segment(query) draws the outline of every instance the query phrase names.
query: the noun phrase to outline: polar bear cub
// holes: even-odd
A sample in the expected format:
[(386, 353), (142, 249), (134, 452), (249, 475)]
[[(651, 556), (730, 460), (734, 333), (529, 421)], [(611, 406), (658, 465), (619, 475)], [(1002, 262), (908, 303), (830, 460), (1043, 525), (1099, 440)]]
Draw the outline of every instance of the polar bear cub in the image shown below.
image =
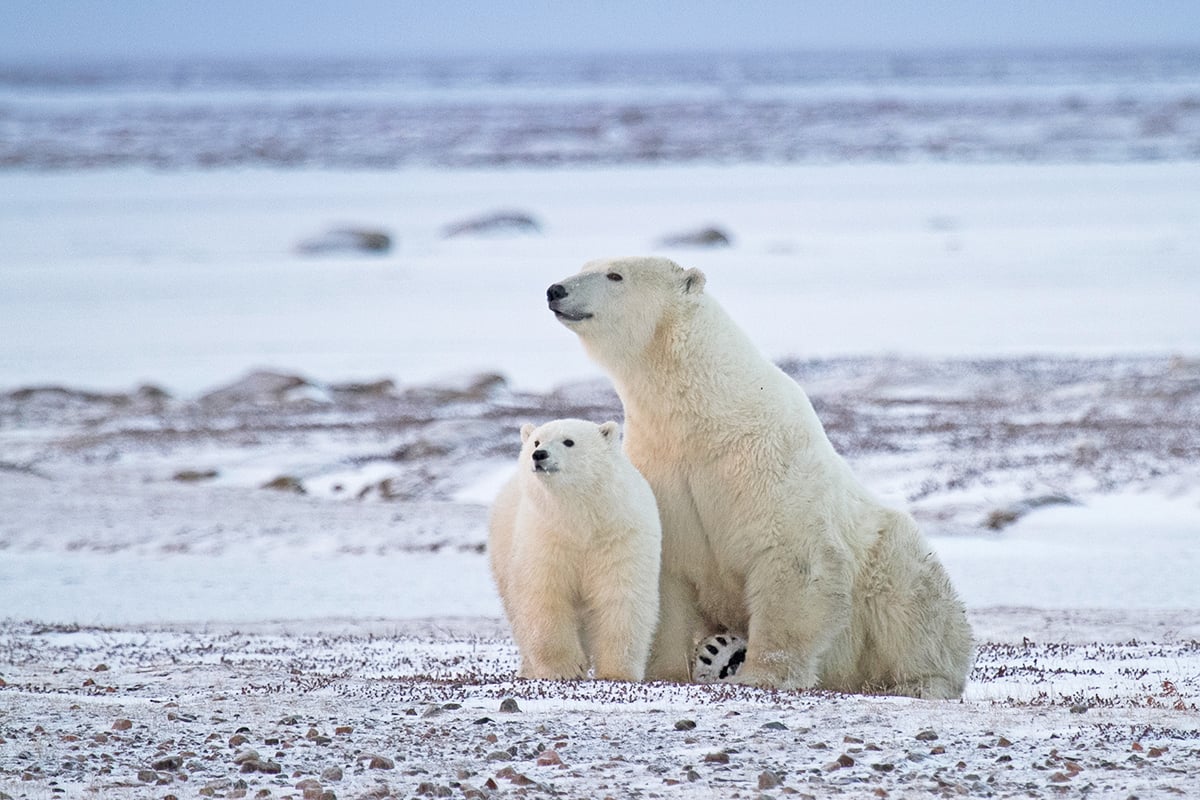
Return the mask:
[(656, 502), (650, 486), (622, 451), (619, 425), (613, 421), (599, 425), (581, 420), (568, 419), (521, 427), (522, 448), (516, 473), (499, 493), (490, 517), (489, 549), (492, 572), (521, 655), (520, 677), (562, 679), (583, 678), (592, 666), (596, 678), (629, 681), (643, 680), (658, 617), (661, 531)]
[(768, 361), (706, 290), (705, 274), (661, 258), (628, 258), (594, 262), (546, 290), (550, 311), (578, 336), (590, 356), (610, 373), (625, 411), (625, 451), (654, 489), (662, 522), (661, 615), (647, 675), (650, 679), (693, 679), (693, 649), (698, 638), (730, 630), (746, 634), (744, 661), (731, 678), (737, 682), (788, 689), (812, 688), (949, 698), (961, 696), (972, 657), (972, 636), (963, 605), (935, 553), (908, 514), (882, 506), (860, 482), (829, 441), (809, 399), (797, 383)]

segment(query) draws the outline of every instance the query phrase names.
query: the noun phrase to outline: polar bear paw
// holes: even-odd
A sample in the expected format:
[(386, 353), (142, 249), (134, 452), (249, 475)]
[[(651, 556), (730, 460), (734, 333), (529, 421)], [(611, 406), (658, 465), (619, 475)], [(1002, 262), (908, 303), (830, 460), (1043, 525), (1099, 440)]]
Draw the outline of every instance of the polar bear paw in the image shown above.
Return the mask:
[(729, 633), (723, 633), (710, 636), (700, 641), (696, 646), (694, 655), (693, 678), (697, 683), (710, 683), (728, 679), (734, 675), (745, 660), (747, 643), (743, 638)]

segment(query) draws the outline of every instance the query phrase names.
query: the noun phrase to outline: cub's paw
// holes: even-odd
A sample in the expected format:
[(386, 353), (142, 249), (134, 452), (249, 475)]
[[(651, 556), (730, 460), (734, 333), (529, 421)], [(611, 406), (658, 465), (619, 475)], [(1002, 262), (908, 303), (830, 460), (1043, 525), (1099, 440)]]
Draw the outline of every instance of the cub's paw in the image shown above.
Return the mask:
[(697, 644), (694, 655), (693, 680), (699, 683), (712, 683), (730, 678), (734, 675), (745, 660), (747, 644), (743, 638), (729, 633), (723, 633), (710, 636), (702, 640)]

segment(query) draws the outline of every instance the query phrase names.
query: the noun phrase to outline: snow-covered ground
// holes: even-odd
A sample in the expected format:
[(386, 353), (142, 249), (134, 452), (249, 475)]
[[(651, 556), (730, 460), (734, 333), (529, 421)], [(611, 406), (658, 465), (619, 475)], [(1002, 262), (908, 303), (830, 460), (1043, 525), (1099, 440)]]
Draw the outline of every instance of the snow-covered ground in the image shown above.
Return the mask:
[[(1200, 327), (1193, 310), (1200, 291), (1200, 163), (1161, 164), (1075, 165), (736, 166), (468, 172), (259, 172), (0, 174), (0, 387), (52, 382), (111, 389), (151, 380), (175, 392), (198, 392), (256, 365), (304, 371), (330, 381), (385, 376), (418, 383), (461, 371), (496, 370), (523, 387), (542, 388), (598, 374), (572, 336), (544, 311), (544, 289), (594, 257), (656, 252), (708, 271), (710, 288), (773, 358), (890, 352), (948, 356), (1043, 353), (1200, 353)], [(323, 258), (296, 254), (297, 243), (345, 225), (386, 229), (397, 244), (385, 255)], [(500, 209), (523, 210), (541, 224), (541, 235), (444, 238), (444, 229), (457, 221)], [(734, 246), (700, 251), (658, 246), (660, 238), (714, 224), (729, 234)]]
[[(1200, 795), (1200, 322), (1200, 165), (708, 167), (542, 171), (346, 173), (278, 172), (0, 174), (0, 797), (533, 796), (1113, 796)], [(619, 403), (574, 340), (544, 309), (544, 287), (595, 255), (657, 251), (708, 271), (709, 286), (766, 351), (807, 387), (836, 444), (871, 488), (917, 516), (968, 603), (980, 651), (962, 704), (703, 687), (523, 683), (483, 556), (486, 505), (517, 451), (517, 424), (556, 416), (619, 417)], [(398, 244), (386, 255), (299, 256), (296, 243), (342, 225), (386, 228)], [(446, 225), (499, 208), (528, 212), (542, 232), (444, 239)], [(729, 232), (731, 248), (660, 248), (660, 237), (710, 224)], [(248, 771), (233, 759), (249, 747), (267, 770)], [(501, 698), (515, 697), (522, 712), (500, 712)]]

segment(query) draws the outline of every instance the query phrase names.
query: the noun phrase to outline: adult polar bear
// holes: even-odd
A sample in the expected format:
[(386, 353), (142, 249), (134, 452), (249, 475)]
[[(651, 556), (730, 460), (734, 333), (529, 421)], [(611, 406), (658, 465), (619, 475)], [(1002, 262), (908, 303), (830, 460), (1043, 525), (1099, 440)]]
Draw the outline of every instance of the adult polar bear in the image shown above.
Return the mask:
[(963, 607), (946, 574), (909, 515), (880, 506), (832, 447), (804, 391), (761, 355), (722, 308), (704, 292), (705, 274), (658, 257), (592, 261), (580, 272), (547, 289), (550, 310), (580, 338), (589, 355), (610, 373), (625, 409), (625, 450), (657, 495), (663, 532), (659, 627), (646, 676), (652, 679), (688, 680), (696, 637), (724, 630), (747, 634), (746, 661), (733, 680), (754, 685), (950, 698), (961, 696), (972, 657), (971, 633)]

